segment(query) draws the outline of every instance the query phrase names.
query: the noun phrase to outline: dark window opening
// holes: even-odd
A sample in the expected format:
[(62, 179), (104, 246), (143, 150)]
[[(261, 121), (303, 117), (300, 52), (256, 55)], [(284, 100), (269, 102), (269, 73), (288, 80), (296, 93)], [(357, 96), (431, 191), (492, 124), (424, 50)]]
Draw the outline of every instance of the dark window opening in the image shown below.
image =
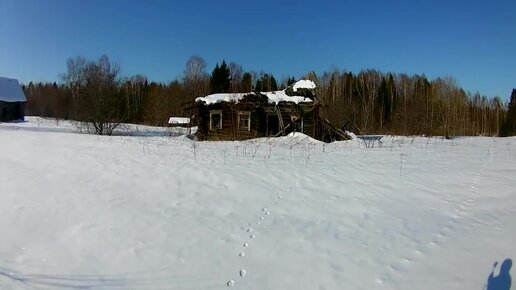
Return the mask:
[(291, 121), (293, 122), (292, 127), (293, 127), (293, 131), (298, 132), (303, 132), (303, 118), (301, 117), (298, 118), (297, 116), (291, 116)]
[(22, 119), (21, 108), (20, 104), (18, 102), (15, 106), (15, 113), (14, 118), (15, 120), (19, 120)]
[(210, 113), (210, 130), (221, 130), (222, 128), (222, 115), (221, 111), (213, 111), (211, 112)]
[(250, 112), (239, 112), (238, 116), (239, 124), (239, 129), (242, 130), (246, 131), (250, 131), (251, 118), (250, 117)]
[(267, 122), (267, 136), (275, 136), (279, 131), (279, 123), (278, 116), (276, 115), (268, 115)]

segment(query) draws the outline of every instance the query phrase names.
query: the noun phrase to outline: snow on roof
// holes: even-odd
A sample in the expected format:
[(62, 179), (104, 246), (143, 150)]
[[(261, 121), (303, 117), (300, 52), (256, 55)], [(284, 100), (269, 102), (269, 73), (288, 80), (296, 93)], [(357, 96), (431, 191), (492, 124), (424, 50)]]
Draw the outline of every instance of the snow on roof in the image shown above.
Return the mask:
[(194, 101), (198, 102), (202, 102), (201, 101), (208, 105), (217, 103), (222, 102), (237, 102), (241, 100), (244, 96), (249, 95), (253, 95), (256, 93), (217, 93), (219, 94), (214, 94), (203, 97), (199, 97)]
[(311, 99), (300, 96), (289, 96), (284, 92), (286, 91), (276, 91), (272, 92), (261, 92), (261, 94), (266, 95), (268, 99), (269, 103), (274, 103), (276, 104), (283, 101), (288, 102), (292, 102), (296, 104), (309, 102), (313, 102), (312, 101)]
[[(248, 95), (256, 95), (256, 93), (252, 92), (250, 93), (222, 93), (209, 95), (205, 97), (200, 97), (196, 98), (195, 102), (203, 102), (208, 105), (217, 103), (222, 102), (238, 102)], [(268, 103), (276, 104), (283, 101), (286, 102), (292, 102), (297, 104), (301, 103), (312, 102), (311, 99), (300, 96), (288, 96), (284, 90), (282, 91), (264, 92), (260, 92), (261, 95), (265, 95), (268, 99)]]
[(293, 86), (293, 91), (296, 92), (297, 92), (298, 89), (315, 89), (316, 87), (315, 83), (313, 81), (309, 80), (298, 80)]
[(190, 122), (190, 118), (180, 117), (170, 117), (168, 123), (169, 124), (174, 125), (189, 124)]
[(4, 77), (0, 77), (0, 101), (9, 102), (26, 102), (26, 97), (18, 81), (19, 80)]

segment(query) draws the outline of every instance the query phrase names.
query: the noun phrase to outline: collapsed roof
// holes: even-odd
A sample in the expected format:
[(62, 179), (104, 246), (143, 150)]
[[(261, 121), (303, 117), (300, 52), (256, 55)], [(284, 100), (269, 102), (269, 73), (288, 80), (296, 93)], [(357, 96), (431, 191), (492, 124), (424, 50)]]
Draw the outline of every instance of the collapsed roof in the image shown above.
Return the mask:
[[(241, 100), (246, 96), (252, 95), (256, 96), (260, 95), (266, 97), (267, 97), (269, 104), (277, 104), (281, 102), (291, 102), (296, 104), (313, 102), (313, 99), (303, 96), (290, 96), (287, 92), (290, 88), (285, 89), (287, 90), (264, 92), (234, 93), (224, 93), (212, 94), (204, 97), (200, 97), (196, 98), (195, 102), (202, 102), (208, 105), (223, 102), (233, 102), (237, 103)], [(316, 87), (312, 81), (308, 80), (300, 80), (290, 87), (295, 93), (301, 89), (314, 90)]]

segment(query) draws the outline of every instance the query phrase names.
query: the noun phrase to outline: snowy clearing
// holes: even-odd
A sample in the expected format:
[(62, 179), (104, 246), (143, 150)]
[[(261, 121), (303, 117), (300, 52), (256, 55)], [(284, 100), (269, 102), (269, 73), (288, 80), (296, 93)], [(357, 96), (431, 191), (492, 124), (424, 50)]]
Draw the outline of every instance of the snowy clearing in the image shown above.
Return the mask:
[(0, 289), (389, 289), (483, 289), (494, 262), (516, 257), (516, 191), (516, 138), (467, 137), (448, 140), (437, 138), (384, 137), (381, 145), (367, 146), (360, 140), (324, 144), (300, 134), (273, 139), (260, 139), (242, 142), (194, 142), (179, 133), (169, 135), (169, 129), (130, 125), (123, 127), (125, 134), (117, 136), (97, 136), (77, 133), (73, 124), (30, 117), (27, 122), (0, 124), (0, 225)]

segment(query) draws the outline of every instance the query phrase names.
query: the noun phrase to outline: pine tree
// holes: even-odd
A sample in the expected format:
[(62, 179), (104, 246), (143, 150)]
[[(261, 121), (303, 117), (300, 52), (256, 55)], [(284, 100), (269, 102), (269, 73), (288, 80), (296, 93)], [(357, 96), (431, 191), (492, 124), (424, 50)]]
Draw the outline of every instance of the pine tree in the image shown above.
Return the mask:
[(390, 102), (389, 104), (390, 99), (388, 95), (388, 87), (387, 82), (385, 78), (382, 78), (382, 80), (377, 93), (377, 101), (375, 102), (376, 106), (376, 113), (380, 122), (381, 126), (386, 122), (387, 122), (389, 118), (389, 114), (388, 109), (390, 106)]
[(277, 91), (278, 90), (278, 86), (276, 80), (272, 74), (270, 76), (270, 90), (275, 91)]
[(257, 92), (259, 92), (264, 91), (262, 81), (261, 79), (258, 79), (255, 85), (255, 89), (253, 89)]
[(296, 83), (296, 81), (294, 77), (289, 77), (291, 78), (288, 78), (287, 82), (287, 86), (291, 86)]
[(263, 74), (256, 84), (256, 91), (274, 91), (278, 90), (278, 86), (276, 80), (272, 74)]
[(222, 93), (229, 92), (231, 87), (231, 80), (230, 71), (225, 61), (223, 61), (221, 65), (217, 63), (214, 69), (210, 78), (210, 86), (212, 94), (217, 93)]
[(378, 100), (377, 104), (379, 113), (382, 119), (381, 118), (382, 123), (387, 123), (391, 121), (394, 110), (395, 109), (397, 96), (396, 95), (396, 88), (392, 74), (389, 74), (389, 78), (383, 78), (380, 86), (378, 90)]
[(500, 136), (512, 136), (516, 135), (516, 89), (513, 89), (511, 95), (510, 100), (508, 106), (508, 111), (505, 120), (502, 124), (500, 130)]
[(243, 75), (241, 83), (242, 92), (250, 92), (253, 90), (252, 85), (252, 77), (250, 73), (247, 72)]

